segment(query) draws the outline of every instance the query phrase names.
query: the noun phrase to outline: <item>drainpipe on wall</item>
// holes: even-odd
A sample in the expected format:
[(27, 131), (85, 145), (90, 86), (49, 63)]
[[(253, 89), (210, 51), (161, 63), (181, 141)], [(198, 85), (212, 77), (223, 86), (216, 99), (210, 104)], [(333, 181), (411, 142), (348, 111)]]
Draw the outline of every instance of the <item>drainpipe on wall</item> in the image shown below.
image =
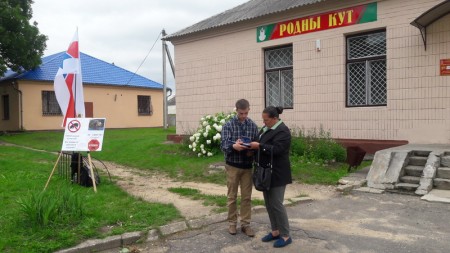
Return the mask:
[[(17, 81), (12, 81), (11, 86), (12, 84), (13, 89), (15, 89), (19, 94), (19, 101), (20, 111), (19, 109), (20, 113), (20, 129), (21, 131), (24, 130), (23, 125), (23, 114), (22, 97), (22, 91), (18, 89), (18, 83), (15, 82)], [(17, 87), (15, 87), (15, 84), (17, 84)]]
[(166, 129), (168, 128), (167, 121), (167, 94), (166, 75), (166, 51), (165, 53), (166, 47), (166, 43), (164, 39), (164, 36), (166, 36), (166, 33), (164, 29), (162, 31), (163, 40), (162, 38), (162, 43), (163, 71), (163, 128)]

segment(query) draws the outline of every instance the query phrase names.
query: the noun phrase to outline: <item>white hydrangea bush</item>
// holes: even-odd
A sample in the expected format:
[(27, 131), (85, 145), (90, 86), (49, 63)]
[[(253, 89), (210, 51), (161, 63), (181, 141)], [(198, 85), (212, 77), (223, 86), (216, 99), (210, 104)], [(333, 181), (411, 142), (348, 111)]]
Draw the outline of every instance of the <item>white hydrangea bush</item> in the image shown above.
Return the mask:
[(225, 113), (221, 112), (214, 115), (207, 115), (201, 118), (199, 126), (197, 130), (193, 135), (189, 137), (189, 144), (188, 146), (190, 150), (197, 154), (198, 157), (209, 157), (220, 153), (221, 135), (222, 129), (224, 124), (233, 117), (235, 116), (235, 112), (231, 113)]

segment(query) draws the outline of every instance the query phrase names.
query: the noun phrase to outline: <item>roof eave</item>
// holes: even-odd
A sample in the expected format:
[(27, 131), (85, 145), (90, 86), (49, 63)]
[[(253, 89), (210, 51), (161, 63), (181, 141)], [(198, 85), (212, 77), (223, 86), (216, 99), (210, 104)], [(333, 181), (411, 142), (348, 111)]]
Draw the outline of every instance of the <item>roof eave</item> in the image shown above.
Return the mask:
[(426, 11), (410, 23), (412, 25), (418, 28), (421, 34), (421, 35), (425, 50), (426, 50), (427, 46), (427, 37), (426, 28), (431, 24), (442, 17), (450, 13), (450, 0), (445, 0), (447, 1), (442, 2)]
[(294, 9), (303, 7), (307, 5), (313, 5), (327, 0), (317, 0), (314, 2), (302, 5), (298, 5), (281, 10), (278, 10), (266, 13), (252, 17), (245, 18), (238, 20), (226, 23), (215, 25), (209, 27), (188, 32), (183, 33), (182, 31), (199, 24), (218, 15), (223, 14), (221, 13), (216, 15), (212, 17), (208, 18), (190, 26), (185, 28), (180, 31), (168, 35), (163, 37), (162, 40), (169, 41), (175, 40), (177, 39), (181, 39), (187, 36), (189, 36), (203, 32), (209, 31), (213, 29), (234, 25), (234, 24), (248, 22), (252, 20), (264, 17), (275, 14), (280, 13)]
[(450, 12), (450, 1), (446, 0), (433, 7), (422, 14), (410, 23), (412, 25), (420, 29), (426, 27), (437, 20), (446, 15)]

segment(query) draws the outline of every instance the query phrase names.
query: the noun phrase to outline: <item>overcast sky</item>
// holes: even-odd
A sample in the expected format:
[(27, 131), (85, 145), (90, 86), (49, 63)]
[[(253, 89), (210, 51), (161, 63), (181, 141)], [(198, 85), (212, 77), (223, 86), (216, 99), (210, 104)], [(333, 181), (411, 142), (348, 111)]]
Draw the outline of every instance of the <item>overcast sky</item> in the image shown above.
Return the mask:
[[(33, 6), (33, 16), (32, 21), (37, 21), (40, 32), (48, 36), (47, 48), (43, 56), (46, 56), (66, 50), (78, 26), (80, 51), (87, 54), (131, 71), (135, 72), (147, 54), (163, 28), (170, 34), (243, 3), (249, 0), (69, 0), (35, 0)], [(139, 74), (162, 84), (162, 61), (161, 40), (158, 40), (145, 62), (139, 70)], [(167, 60), (167, 77), (168, 87), (176, 89), (171, 71)], [(173, 47), (169, 41), (169, 47), (174, 58)]]

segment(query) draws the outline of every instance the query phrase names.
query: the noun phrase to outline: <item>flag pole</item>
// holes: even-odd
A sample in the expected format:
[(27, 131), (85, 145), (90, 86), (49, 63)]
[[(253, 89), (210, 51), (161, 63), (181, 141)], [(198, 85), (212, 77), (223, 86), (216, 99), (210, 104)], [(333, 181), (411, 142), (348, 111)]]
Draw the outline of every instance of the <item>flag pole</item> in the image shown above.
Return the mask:
[[(77, 73), (75, 73), (74, 76), (74, 83), (73, 83), (75, 86), (74, 103), (74, 118), (77, 118), (76, 112), (77, 96)], [(80, 162), (79, 160), (78, 163), (78, 170), (77, 179), (78, 185), (80, 182), (81, 175), (80, 172)], [(74, 154), (78, 154), (78, 159), (80, 160), (80, 153), (78, 152), (72, 152), (72, 157)], [(76, 29), (77, 37), (78, 40), (78, 26)], [(78, 47), (78, 58), (80, 57), (79, 54), (79, 44)], [(77, 72), (78, 70), (78, 63), (77, 65)]]
[(76, 104), (77, 98), (76, 100), (77, 94), (77, 86), (76, 84), (77, 74), (74, 74), (74, 83), (75, 87), (74, 102), (74, 118), (77, 118), (76, 111)]
[(78, 27), (76, 27), (77, 44), (77, 54), (78, 60), (76, 72), (75, 71), (74, 78), (75, 91), (74, 98), (74, 118), (77, 118), (76, 112), (77, 94), (77, 78), (78, 70), (80, 62), (79, 44), (78, 31)]

